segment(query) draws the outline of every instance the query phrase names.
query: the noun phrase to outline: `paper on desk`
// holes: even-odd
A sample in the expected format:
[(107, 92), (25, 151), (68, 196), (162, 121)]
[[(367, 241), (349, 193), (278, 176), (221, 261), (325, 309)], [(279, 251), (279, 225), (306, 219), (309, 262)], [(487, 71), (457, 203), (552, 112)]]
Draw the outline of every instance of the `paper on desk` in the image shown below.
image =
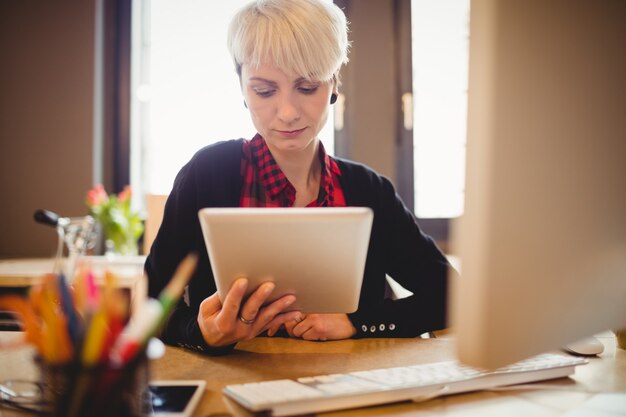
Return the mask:
[(619, 417), (623, 416), (626, 417), (626, 393), (605, 393), (601, 394), (598, 394), (586, 401), (577, 408), (566, 413), (563, 417)]

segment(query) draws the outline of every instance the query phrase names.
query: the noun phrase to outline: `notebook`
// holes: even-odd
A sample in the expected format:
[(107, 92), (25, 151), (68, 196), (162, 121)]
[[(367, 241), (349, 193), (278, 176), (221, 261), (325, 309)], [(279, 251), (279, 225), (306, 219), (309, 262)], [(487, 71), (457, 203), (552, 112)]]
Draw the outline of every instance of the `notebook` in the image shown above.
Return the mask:
[(247, 277), (249, 281), (248, 292), (256, 289), (262, 282), (271, 281), (277, 285), (268, 302), (286, 294), (295, 294), (297, 300), (291, 308), (306, 313), (350, 313), (356, 311), (358, 305), (373, 218), (372, 209), (360, 207), (343, 207), (339, 208), (204, 208), (199, 211), (199, 217), (220, 300), (224, 299), (234, 280), (240, 277)]

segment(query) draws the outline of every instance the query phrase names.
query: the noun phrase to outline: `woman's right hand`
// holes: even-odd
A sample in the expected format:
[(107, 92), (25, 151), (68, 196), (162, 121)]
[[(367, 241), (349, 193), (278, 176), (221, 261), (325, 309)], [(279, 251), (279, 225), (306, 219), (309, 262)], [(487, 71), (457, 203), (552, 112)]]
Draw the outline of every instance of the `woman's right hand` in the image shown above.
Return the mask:
[(248, 280), (244, 278), (236, 280), (226, 296), (223, 303), (219, 299), (217, 292), (202, 301), (200, 306), (197, 320), (204, 339), (208, 345), (216, 347), (228, 345), (241, 341), (251, 339), (270, 328), (276, 328), (288, 321), (294, 320), (301, 315), (299, 311), (284, 312), (296, 301), (295, 295), (286, 295), (265, 306), (264, 304), (276, 286), (270, 282), (263, 283), (243, 302), (244, 297), (248, 284)]

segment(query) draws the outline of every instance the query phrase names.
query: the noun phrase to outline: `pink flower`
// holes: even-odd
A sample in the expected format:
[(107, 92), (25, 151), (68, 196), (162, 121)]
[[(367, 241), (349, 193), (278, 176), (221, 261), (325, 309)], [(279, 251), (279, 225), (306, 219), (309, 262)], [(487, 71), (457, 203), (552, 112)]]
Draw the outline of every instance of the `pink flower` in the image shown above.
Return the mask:
[(130, 186), (126, 185), (123, 190), (119, 193), (117, 198), (120, 203), (123, 203), (130, 200), (132, 194), (132, 190)]
[(98, 184), (92, 189), (88, 191), (86, 199), (87, 201), (87, 205), (91, 207), (99, 206), (108, 201), (108, 195), (102, 185)]

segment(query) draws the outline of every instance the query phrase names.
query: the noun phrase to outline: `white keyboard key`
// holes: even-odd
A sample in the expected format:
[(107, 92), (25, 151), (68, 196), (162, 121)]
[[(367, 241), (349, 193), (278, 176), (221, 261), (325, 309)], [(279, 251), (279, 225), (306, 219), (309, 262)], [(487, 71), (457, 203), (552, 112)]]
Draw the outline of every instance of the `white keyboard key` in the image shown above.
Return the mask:
[(291, 380), (275, 380), (256, 383), (231, 385), (227, 388), (234, 394), (247, 399), (248, 402), (255, 403), (282, 402), (292, 400), (321, 397), (324, 394), (315, 389)]

